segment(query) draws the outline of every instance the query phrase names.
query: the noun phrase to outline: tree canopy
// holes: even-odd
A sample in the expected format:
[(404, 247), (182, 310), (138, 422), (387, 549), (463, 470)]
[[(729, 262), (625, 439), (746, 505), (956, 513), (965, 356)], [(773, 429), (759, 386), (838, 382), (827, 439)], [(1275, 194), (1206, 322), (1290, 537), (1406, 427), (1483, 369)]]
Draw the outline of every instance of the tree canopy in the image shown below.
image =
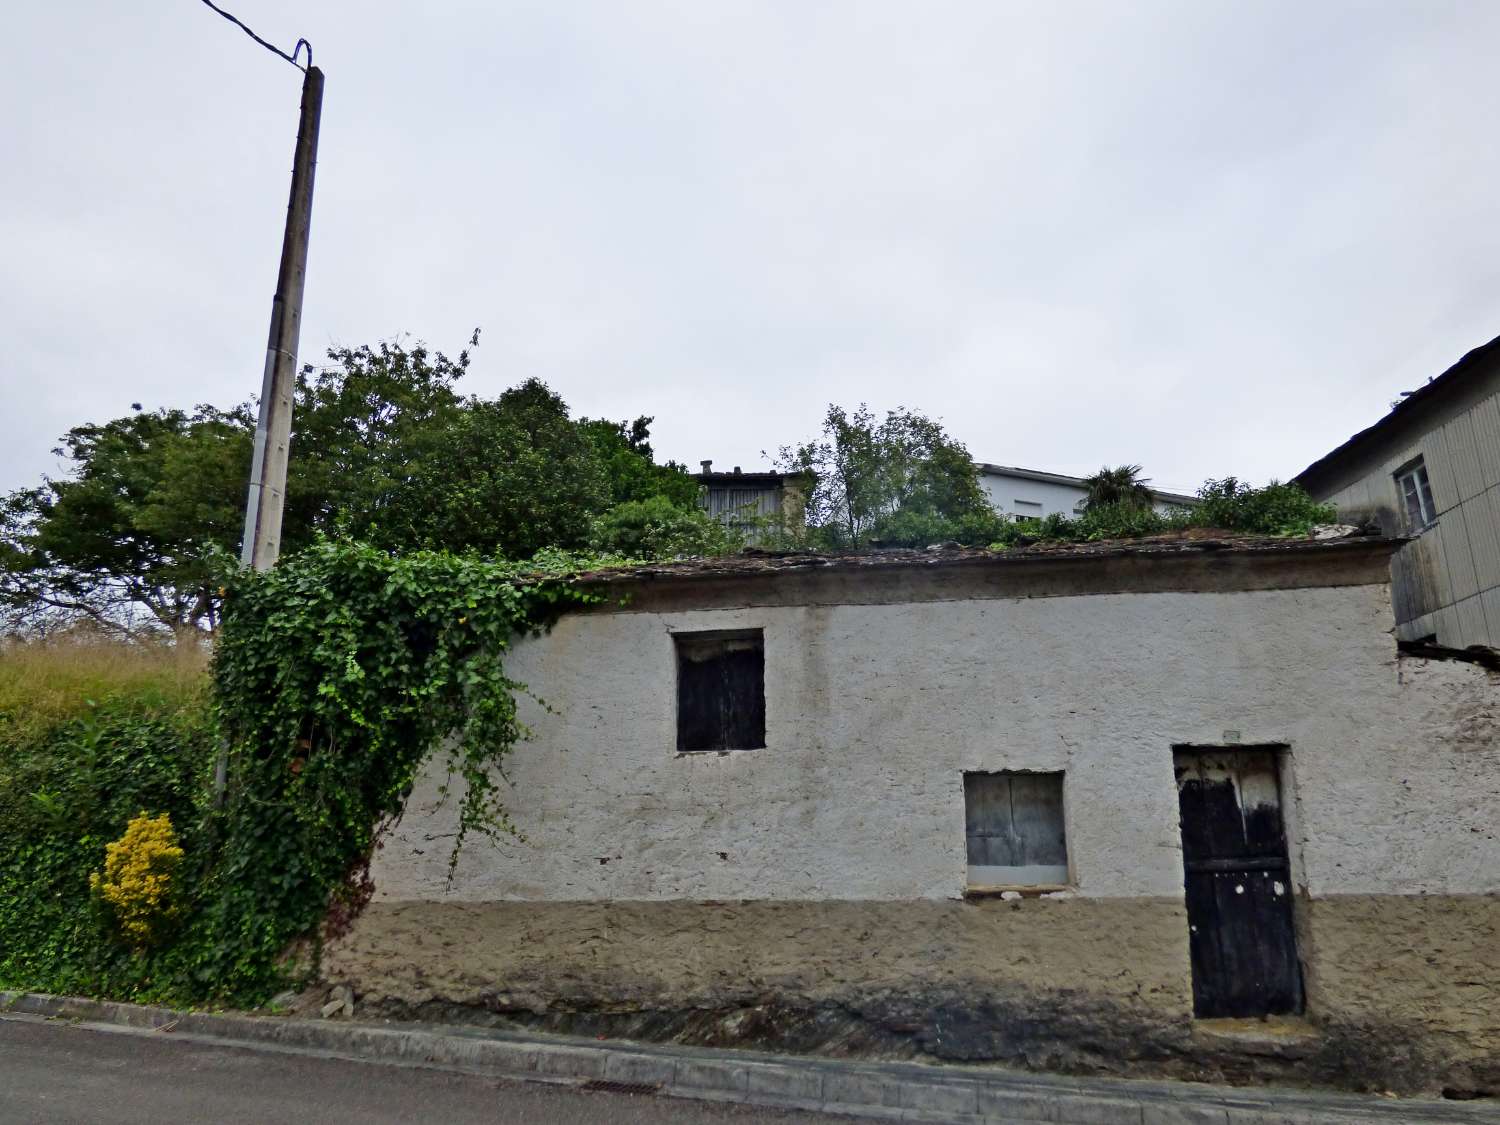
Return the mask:
[[(527, 558), (543, 548), (580, 549), (597, 537), (599, 519), (617, 505), (662, 501), (678, 514), (652, 509), (658, 523), (692, 518), (698, 485), (682, 466), (654, 461), (647, 416), (627, 422), (572, 418), (565, 402), (539, 380), (529, 379), (493, 398), (463, 396), (458, 387), (470, 364), (469, 348), (452, 357), (421, 344), (387, 343), (331, 349), (326, 366), (304, 367), (297, 381), (282, 552), (305, 548), (320, 535), (354, 538), (389, 552), (439, 548), (507, 559)], [(180, 631), (214, 626), (218, 611), (217, 579), (222, 558), (239, 550), (254, 429), (253, 405), (141, 411), (101, 424), (81, 424), (64, 435), (59, 453), (69, 463), (69, 474), (0, 497), (0, 613), (12, 626), (87, 619), (112, 630), (133, 631), (145, 625)]]
[(191, 413), (179, 410), (140, 412), (102, 424), (81, 425), (67, 432), (57, 453), (75, 466), (73, 477), (14, 492), (0, 500), (0, 600), (13, 618), (32, 623), (84, 617), (101, 626), (128, 631), (135, 624), (134, 613), (143, 610), (155, 624), (177, 630), (216, 620), (211, 552), (237, 543), (242, 529), (245, 485), (248, 479), (253, 423), (244, 408), (224, 412), (202, 405)]
[[(323, 538), (354, 540), (386, 554), (434, 549), (512, 561), (587, 548), (636, 558), (723, 554), (740, 548), (744, 536), (698, 508), (699, 484), (680, 463), (657, 461), (650, 442), (651, 416), (625, 421), (573, 417), (562, 398), (537, 379), (525, 380), (490, 399), (461, 393), (478, 333), (455, 358), (416, 342), (333, 348), (324, 366), (305, 366), (297, 379), (282, 553), (297, 553)], [(56, 451), (70, 466), (66, 475), (0, 496), (0, 631), (88, 621), (115, 632), (166, 629), (183, 635), (218, 624), (220, 580), (240, 541), (254, 429), (253, 403), (228, 408), (160, 409), (71, 428)], [(863, 403), (852, 411), (830, 404), (817, 438), (780, 449), (776, 468), (799, 479), (788, 514), (756, 532), (758, 543), (818, 549), (856, 549), (870, 545), (921, 546), (945, 541), (1000, 546), (1038, 538), (1095, 539), (1205, 525), (1272, 535), (1298, 533), (1332, 513), (1289, 484), (1252, 489), (1233, 478), (1207, 482), (1194, 509), (1158, 515), (1139, 464), (1102, 469), (1088, 480), (1084, 518), (1010, 522), (990, 506), (968, 450), (935, 420), (902, 407), (878, 416)]]
[(905, 408), (890, 411), (880, 420), (863, 403), (852, 412), (831, 404), (824, 417), (821, 437), (800, 445), (783, 447), (776, 464), (782, 472), (802, 474), (812, 482), (806, 501), (807, 534), (817, 546), (852, 549), (876, 541), (903, 545), (947, 539), (980, 542), (995, 529), (996, 518), (980, 484), (975, 464), (965, 446), (948, 435), (940, 423)]
[(1154, 499), (1148, 479), (1141, 477), (1142, 467), (1136, 463), (1112, 468), (1107, 466), (1082, 481), (1088, 492), (1085, 501), (1085, 509), (1093, 509), (1115, 506), (1130, 508), (1152, 508)]

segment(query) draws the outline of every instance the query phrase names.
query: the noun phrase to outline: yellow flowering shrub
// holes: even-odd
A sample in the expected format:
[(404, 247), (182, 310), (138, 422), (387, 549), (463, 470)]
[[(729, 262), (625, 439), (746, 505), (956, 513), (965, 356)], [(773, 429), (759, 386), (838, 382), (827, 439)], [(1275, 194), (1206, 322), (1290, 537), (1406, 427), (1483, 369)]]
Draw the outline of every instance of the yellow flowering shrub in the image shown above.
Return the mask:
[(122, 838), (107, 845), (104, 871), (90, 874), (90, 886), (113, 910), (123, 935), (137, 948), (146, 948), (161, 937), (163, 928), (176, 912), (172, 901), (173, 877), (185, 854), (167, 813), (153, 819), (143, 811), (130, 821)]

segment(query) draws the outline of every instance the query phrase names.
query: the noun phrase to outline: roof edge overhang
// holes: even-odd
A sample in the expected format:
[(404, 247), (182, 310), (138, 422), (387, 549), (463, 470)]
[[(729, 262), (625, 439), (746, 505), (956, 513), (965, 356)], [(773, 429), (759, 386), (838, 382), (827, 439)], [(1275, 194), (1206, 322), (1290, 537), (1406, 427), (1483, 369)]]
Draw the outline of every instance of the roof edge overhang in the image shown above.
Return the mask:
[(1460, 390), (1465, 379), (1474, 374), (1487, 362), (1500, 362), (1500, 335), (1492, 340), (1469, 351), (1450, 367), (1407, 396), (1376, 422), (1355, 434), (1294, 476), (1292, 482), (1310, 490), (1309, 482), (1337, 470), (1344, 459), (1354, 455), (1403, 424), (1418, 417), (1425, 408)]
[[(1059, 484), (1074, 487), (1087, 488), (1086, 478), (1012, 466), (1006, 466), (983, 462), (976, 462), (976, 468), (982, 473)], [(1151, 488), (1147, 488), (1157, 502), (1192, 505), (1198, 503), (1198, 497)]]
[(576, 581), (605, 599), (587, 612), (657, 612), (673, 610), (1009, 599), (1131, 593), (1234, 593), (1276, 589), (1380, 585), (1389, 583), (1389, 557), (1405, 540), (1372, 536), (1323, 541), (1189, 541), (1180, 545), (1119, 546), (1081, 551), (1012, 552), (964, 551), (924, 555), (796, 556), (762, 560), (735, 557), (578, 575)]

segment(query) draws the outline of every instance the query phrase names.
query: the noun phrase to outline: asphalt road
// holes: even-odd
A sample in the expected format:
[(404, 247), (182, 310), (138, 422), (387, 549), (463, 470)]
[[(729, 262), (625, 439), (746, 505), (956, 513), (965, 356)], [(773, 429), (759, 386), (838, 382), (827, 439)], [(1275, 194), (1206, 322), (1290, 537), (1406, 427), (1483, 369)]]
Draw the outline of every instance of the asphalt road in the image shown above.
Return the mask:
[(583, 1091), (571, 1087), (504, 1081), (481, 1076), (176, 1040), (169, 1034), (119, 1031), (5, 1016), (0, 1019), (0, 1122), (10, 1125), (213, 1123), (217, 1125), (258, 1125), (330, 1123), (456, 1125), (522, 1122), (532, 1125), (607, 1125), (777, 1122), (828, 1125), (853, 1119), (652, 1096)]

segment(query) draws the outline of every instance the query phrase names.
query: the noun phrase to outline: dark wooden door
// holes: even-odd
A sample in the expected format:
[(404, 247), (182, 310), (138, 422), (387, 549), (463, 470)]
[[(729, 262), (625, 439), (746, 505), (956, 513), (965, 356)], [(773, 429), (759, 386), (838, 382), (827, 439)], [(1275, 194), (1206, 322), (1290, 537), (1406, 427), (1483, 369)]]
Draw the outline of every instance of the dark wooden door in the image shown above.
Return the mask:
[(1199, 1017), (1249, 1017), (1301, 1011), (1303, 994), (1301, 971), (1296, 948), (1287, 846), (1281, 812), (1276, 757), (1274, 750), (1177, 751), (1175, 759), (1184, 858), (1195, 1015)]

